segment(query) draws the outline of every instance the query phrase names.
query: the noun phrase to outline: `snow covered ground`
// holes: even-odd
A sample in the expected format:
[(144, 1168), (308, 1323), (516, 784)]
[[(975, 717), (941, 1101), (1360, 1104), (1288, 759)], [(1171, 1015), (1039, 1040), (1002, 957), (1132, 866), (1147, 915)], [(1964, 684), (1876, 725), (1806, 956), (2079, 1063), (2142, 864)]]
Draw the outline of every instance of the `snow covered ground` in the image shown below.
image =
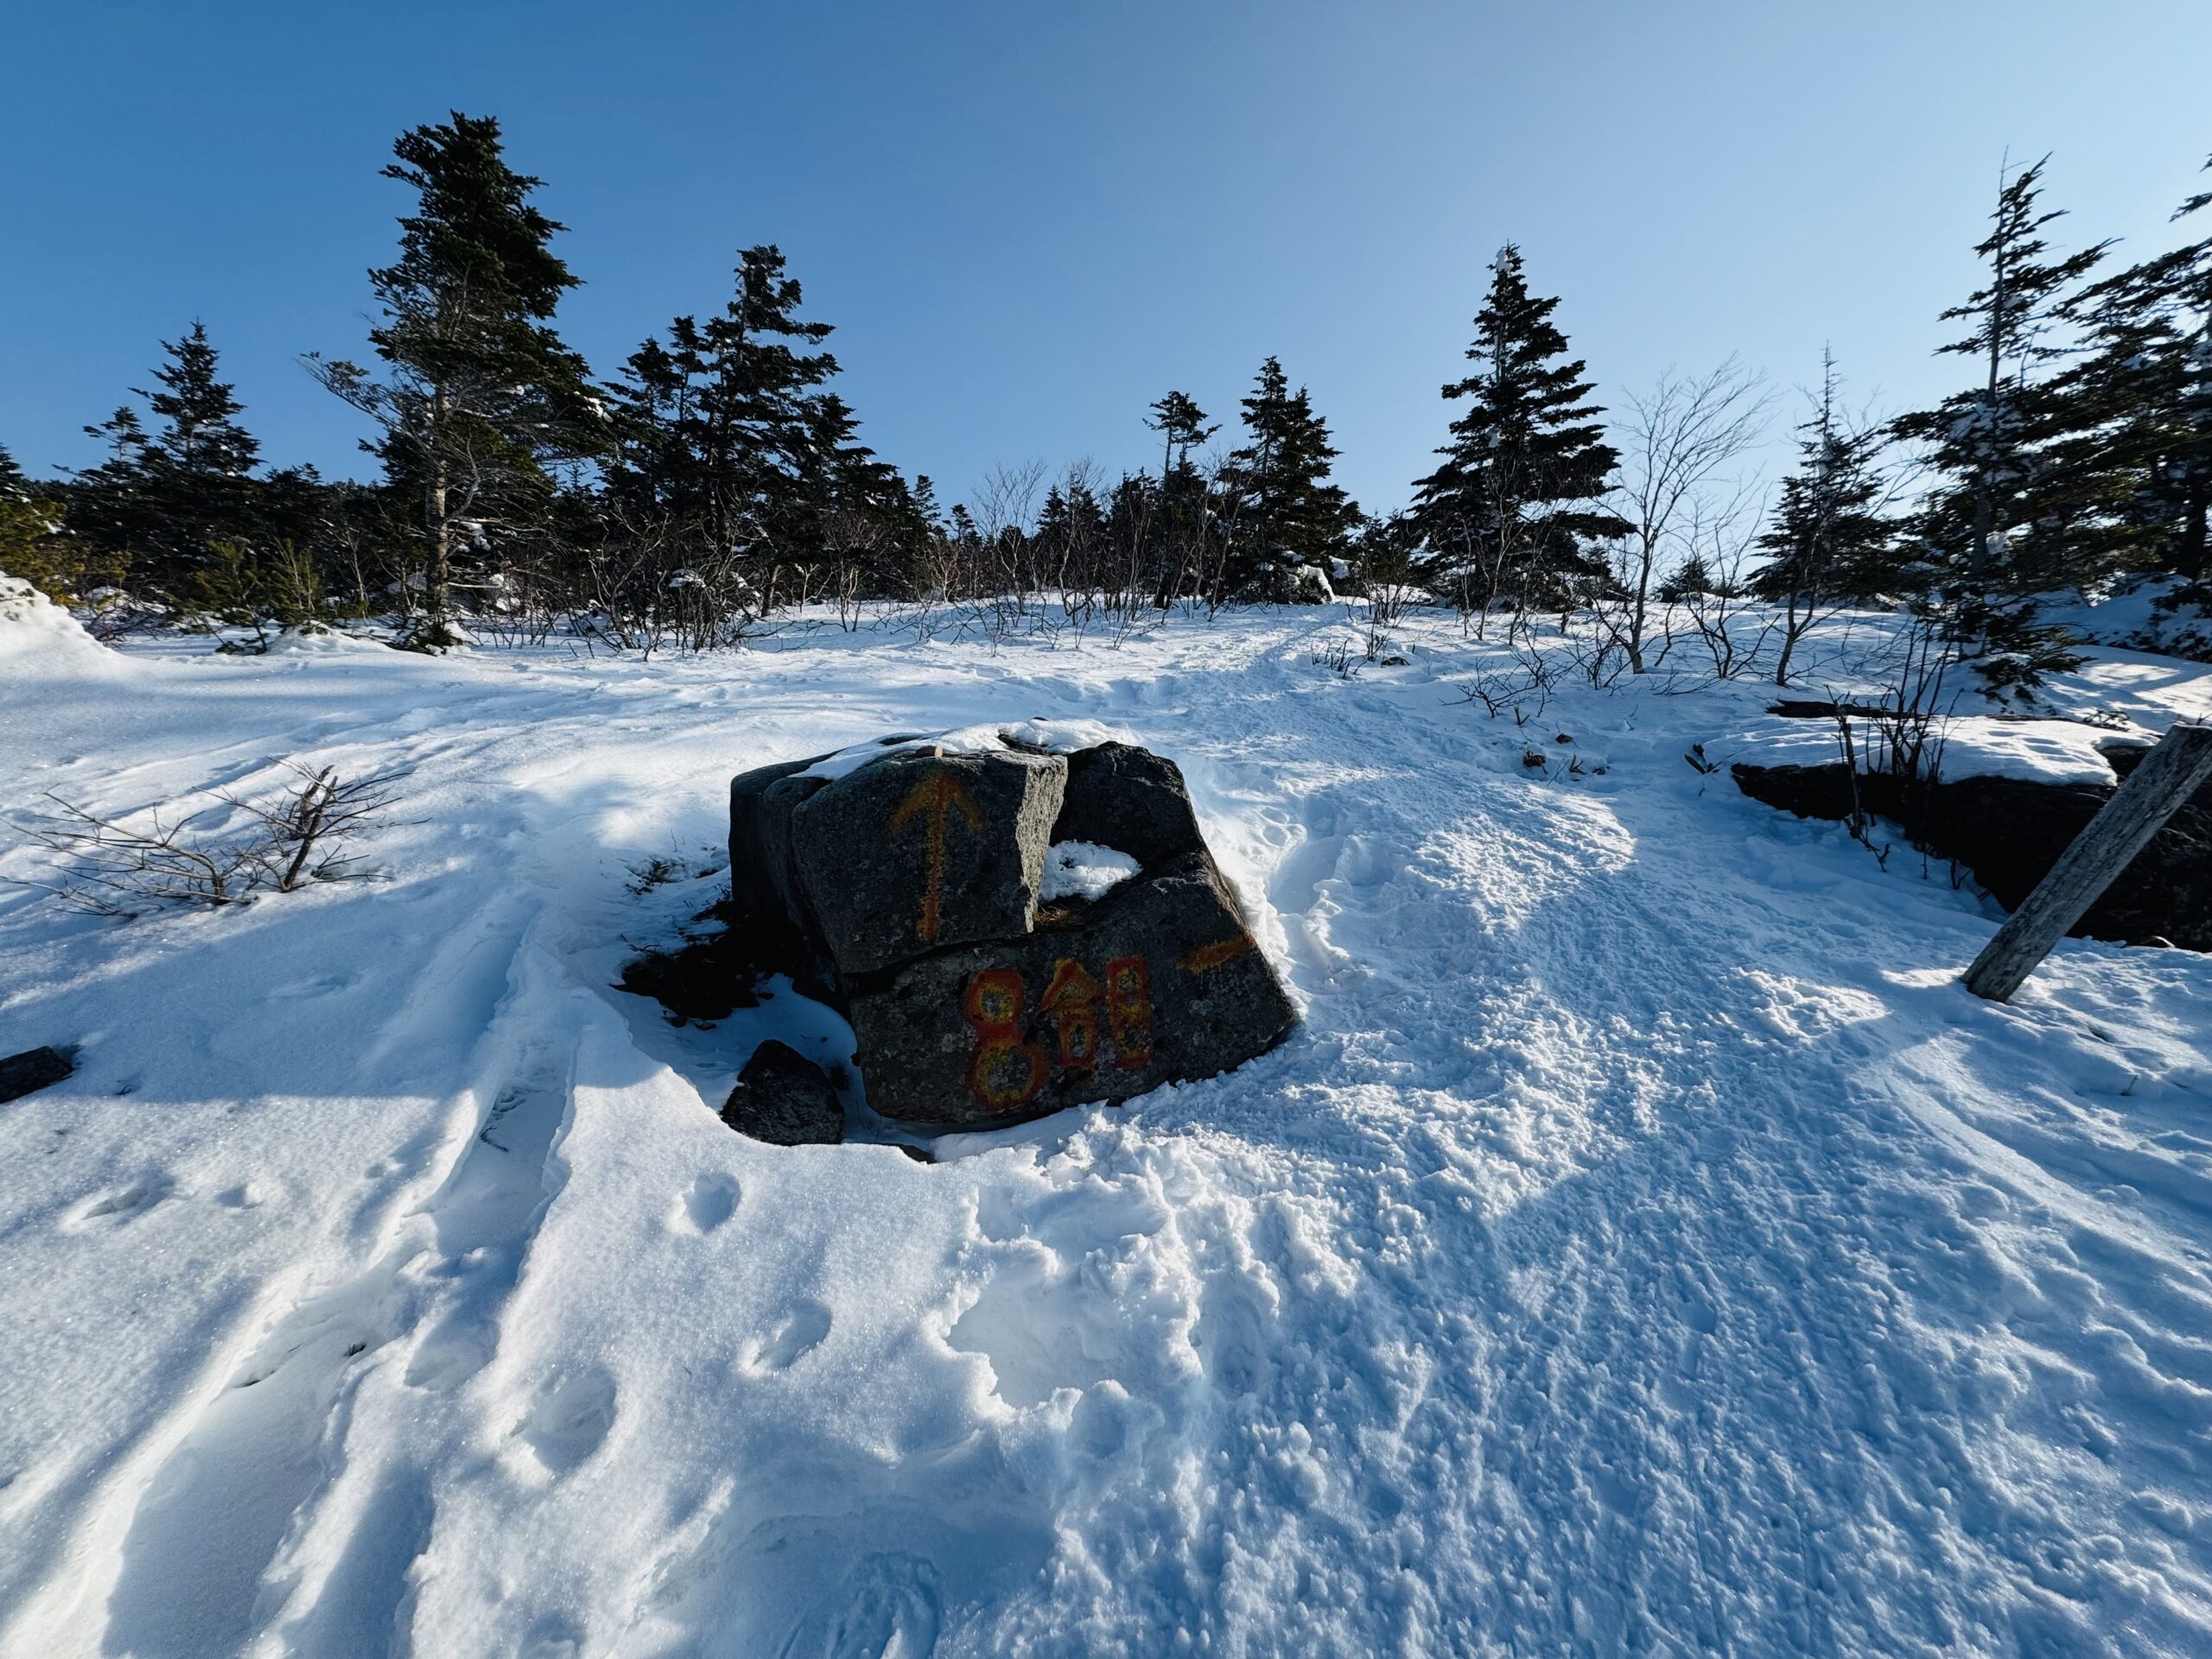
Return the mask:
[[(2212, 961), (2069, 941), (2010, 1007), (1979, 1003), (1952, 982), (1993, 926), (1981, 902), (1685, 765), (1693, 741), (1723, 767), (1771, 692), (1758, 684), (1567, 691), (1525, 729), (1459, 694), (1505, 659), (1440, 617), (1408, 624), (1409, 662), (1340, 677), (1316, 656), (1351, 632), (1339, 607), (1180, 621), (1115, 648), (793, 629), (745, 653), (641, 664), (557, 651), (423, 658), (340, 639), (219, 659), (200, 643), (104, 652), (22, 607), (0, 623), (0, 800), (20, 813), (44, 791), (113, 811), (279, 784), (289, 760), (403, 772), (401, 806), (371, 849), (386, 879), (118, 924), (0, 893), (0, 1050), (79, 1042), (76, 1077), (0, 1109), (0, 1641), (8, 1656), (901, 1656), (973, 1654), (2201, 1654), (2212, 1649)], [(1172, 755), (1307, 1020), (1286, 1046), (1230, 1077), (955, 1143), (934, 1166), (875, 1145), (776, 1150), (729, 1134), (713, 1111), (755, 1040), (796, 1017), (788, 995), (702, 1032), (608, 986), (622, 960), (713, 899), (709, 873), (632, 894), (630, 870), (658, 855), (709, 869), (734, 772), (880, 735), (1029, 720), (1091, 721)], [(2055, 696), (2148, 726), (2212, 708), (2205, 668), (2106, 651)], [(34, 876), (46, 855), (1, 836), (0, 875)]]

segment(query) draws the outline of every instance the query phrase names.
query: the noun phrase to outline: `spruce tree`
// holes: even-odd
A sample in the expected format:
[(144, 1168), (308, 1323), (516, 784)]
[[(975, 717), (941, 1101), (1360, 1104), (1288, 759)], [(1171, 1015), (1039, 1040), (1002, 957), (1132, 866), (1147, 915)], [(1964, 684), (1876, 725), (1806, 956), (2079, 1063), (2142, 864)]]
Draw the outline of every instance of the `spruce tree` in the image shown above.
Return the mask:
[(1290, 568), (1306, 563), (1326, 564), (1344, 552), (1361, 515), (1342, 489), (1329, 481), (1331, 465), (1338, 452), (1330, 443), (1325, 423), (1313, 412), (1306, 388), (1292, 392), (1278, 359), (1269, 356), (1258, 373), (1253, 392), (1241, 401), (1248, 441), (1230, 454), (1218, 486), (1239, 555), (1224, 575), (1230, 592), (1242, 590), (1267, 566), (1286, 575)]
[(675, 318), (664, 341), (650, 339), (628, 359), (608, 396), (625, 437), (614, 486), (643, 495), (667, 512), (695, 518), (708, 546), (721, 556), (775, 551), (798, 557), (819, 540), (810, 524), (832, 492), (832, 474), (853, 468), (838, 453), (852, 444), (850, 410), (818, 390), (838, 371), (834, 356), (815, 349), (832, 331), (830, 325), (802, 320), (803, 291), (776, 246), (761, 245), (741, 251), (732, 296), (721, 312), (702, 323), (692, 315)]
[(1164, 610), (1183, 596), (1209, 568), (1210, 537), (1205, 486), (1191, 457), (1192, 449), (1205, 442), (1218, 429), (1189, 394), (1173, 390), (1151, 404), (1147, 426), (1161, 435), (1163, 445), (1162, 473), (1148, 510), (1141, 510), (1135, 496), (1122, 503), (1122, 518), (1128, 534), (1151, 541), (1156, 573), (1154, 603)]
[(550, 324), (562, 295), (579, 283), (550, 243), (563, 228), (531, 202), (542, 181), (514, 172), (505, 161), (498, 120), (453, 112), (449, 124), (420, 125), (400, 137), (383, 175), (416, 192), (416, 211), (403, 216), (397, 261), (369, 275), (383, 317), (370, 334), (383, 377), (345, 360), (308, 359), (323, 385), (378, 423), (381, 436), (364, 446), (378, 455), (393, 485), (415, 500), (416, 550), (424, 577), (425, 618), (409, 642), (434, 650), (459, 642), (451, 590), (457, 560), (471, 550), (495, 558), (546, 533), (556, 493), (550, 464), (595, 450), (606, 439), (593, 415), (582, 359), (563, 343)]
[(1204, 411), (1188, 394), (1173, 390), (1151, 404), (1147, 426), (1161, 434), (1164, 446), (1162, 479), (1193, 473), (1189, 453), (1209, 438), (1219, 429), (1209, 422)]
[(220, 379), (218, 353), (197, 321), (180, 340), (162, 344), (167, 359), (154, 373), (159, 391), (134, 390), (158, 423), (150, 433), (133, 408), (120, 407), (108, 422), (86, 430), (109, 446), (109, 460), (79, 476), (73, 492), (78, 524), (96, 546), (129, 561), (134, 586), (173, 598), (186, 595), (218, 543), (242, 546), (258, 538), (264, 492), (251, 474), (259, 459), (258, 443), (237, 417), (243, 412), (231, 384)]
[(65, 603), (79, 601), (97, 587), (112, 584), (121, 574), (121, 560), (96, 554), (66, 523), (67, 509), (59, 492), (29, 480), (4, 446), (0, 446), (0, 575), (29, 582), (50, 597)]
[(2040, 207), (2041, 175), (2047, 156), (2001, 183), (1989, 233), (1975, 248), (1988, 272), (1983, 286), (1942, 317), (1968, 324), (1966, 334), (1939, 349), (1976, 362), (1978, 384), (1896, 423), (1899, 435), (1923, 442), (1939, 479), (1920, 513), (1915, 533), (1956, 632), (1976, 642), (1978, 669), (1993, 687), (2033, 684), (2042, 668), (2061, 666), (2067, 659), (2055, 635), (2035, 620), (2035, 596), (2098, 575), (2093, 531), (2099, 505), (2093, 479), (2069, 454), (2094, 416), (2050, 372), (2067, 348), (2059, 331), (2069, 289), (2096, 264), (2106, 244), (2053, 257), (2043, 232), (2063, 213)]
[(1516, 609), (1563, 608), (1605, 582), (1606, 567), (1593, 544), (1624, 532), (1624, 522), (1600, 507), (1618, 455), (1604, 440), (1584, 363), (1567, 357), (1568, 340), (1551, 320), (1559, 301), (1530, 295), (1519, 249), (1509, 243), (1491, 264), (1491, 283), (1465, 356), (1478, 366), (1473, 373), (1442, 389), (1446, 400), (1468, 399), (1469, 408), (1452, 423), (1440, 467), (1415, 485), (1414, 517), (1427, 548), (1426, 569), (1432, 585), (1453, 594), (1464, 609), (1483, 617), (1503, 598)]
[[(1777, 685), (1787, 685), (1796, 648), (1817, 620), (1840, 601), (1875, 597), (1893, 582), (1896, 574), (1894, 526), (1878, 511), (1889, 489), (1878, 462), (1886, 433), (1849, 423), (1837, 405), (1840, 379), (1832, 356), (1824, 356), (1822, 384), (1812, 418), (1801, 427), (1798, 467), (1783, 482), (1777, 511), (1758, 544), (1769, 556), (1750, 583), (1755, 594), (1783, 607), (1782, 644), (1774, 676)], [(1695, 575), (1701, 589), (1711, 583), (1702, 566)]]
[(1109, 519), (1084, 468), (1071, 469), (1064, 484), (1056, 483), (1049, 490), (1031, 539), (1037, 549), (1047, 583), (1066, 593), (1113, 586), (1106, 574), (1104, 556), (1109, 543)]
[[(2212, 234), (2120, 272), (2086, 290), (2074, 311), (2089, 328), (2092, 353), (2072, 379), (2072, 388), (2104, 426), (2101, 464), (2111, 476), (2117, 564), (2182, 578), (2185, 588), (2175, 600), (2212, 601), (2212, 545), (2208, 545), (2208, 516), (2212, 516)], [(2173, 215), (2177, 222), (2212, 207), (2212, 192), (2191, 196)]]

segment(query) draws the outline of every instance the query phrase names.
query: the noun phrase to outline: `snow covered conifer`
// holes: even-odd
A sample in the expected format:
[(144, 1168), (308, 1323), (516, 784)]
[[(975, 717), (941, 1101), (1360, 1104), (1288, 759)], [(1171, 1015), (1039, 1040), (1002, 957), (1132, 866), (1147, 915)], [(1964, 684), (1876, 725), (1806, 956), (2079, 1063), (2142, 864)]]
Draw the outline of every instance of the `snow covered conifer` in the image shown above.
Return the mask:
[[(2072, 380), (2102, 428), (2101, 463), (2112, 474), (2117, 558), (2129, 568), (2181, 576), (2186, 597), (2202, 604), (2212, 598), (2212, 544), (2208, 545), (2208, 517), (2212, 515), (2212, 235), (2120, 271), (2085, 291), (2075, 310), (2090, 329), (2091, 353)], [(2212, 192), (2188, 199), (2173, 216), (2180, 220), (2212, 207)]]
[[(1203, 579), (1211, 566), (1207, 493), (1190, 453), (1219, 429), (1191, 396), (1173, 390), (1152, 403), (1146, 425), (1163, 436), (1162, 474), (1152, 511), (1134, 514), (1134, 522), (1147, 523), (1156, 569), (1155, 603), (1164, 609), (1189, 591), (1193, 582)], [(1122, 505), (1131, 509), (1140, 505), (1134, 495)]]
[(53, 598), (66, 602), (79, 599), (88, 586), (112, 582), (120, 572), (120, 560), (98, 557), (66, 524), (66, 507), (54, 491), (42, 488), (26, 477), (5, 446), (0, 446), (0, 575), (27, 580)]
[(1604, 438), (1584, 362), (1567, 358), (1568, 340), (1551, 320), (1559, 301), (1530, 294), (1518, 247), (1509, 243), (1491, 262), (1491, 283), (1466, 354), (1476, 372), (1443, 388), (1444, 397), (1470, 403), (1452, 425), (1441, 466), (1416, 484), (1414, 511), (1427, 546), (1430, 583), (1480, 617), (1505, 600), (1516, 610), (1562, 607), (1605, 578), (1605, 565), (1592, 544), (1624, 532), (1624, 522), (1600, 505), (1618, 457)]
[(633, 353), (607, 391), (619, 441), (607, 486), (633, 520), (652, 518), (699, 538), (701, 557), (715, 564), (756, 560), (803, 563), (823, 557), (855, 569), (872, 591), (903, 587), (928, 529), (928, 518), (903, 477), (857, 439), (858, 422), (849, 404), (823, 388), (839, 371), (835, 356), (817, 348), (833, 331), (830, 325), (802, 318), (803, 290), (777, 246), (762, 244), (741, 251), (731, 297), (714, 317), (680, 316)]
[(1292, 393), (1279, 360), (1271, 355), (1262, 365), (1252, 392), (1241, 401), (1249, 440), (1229, 455), (1219, 484), (1231, 525), (1236, 554), (1224, 576), (1230, 592), (1241, 591), (1265, 564), (1281, 569), (1305, 563), (1323, 563), (1344, 551), (1361, 515), (1342, 488), (1330, 482), (1331, 463), (1338, 454), (1304, 387)]
[(383, 175), (417, 192), (416, 211), (402, 218), (398, 260), (369, 275), (384, 316), (369, 338), (386, 369), (381, 379), (347, 360), (307, 359), (325, 386), (376, 421), (381, 435), (371, 444), (396, 487), (419, 503), (415, 520), (426, 615), (411, 642), (435, 649), (457, 642), (451, 588), (456, 561), (473, 551), (492, 557), (544, 534), (556, 491), (549, 464), (601, 448), (606, 433), (593, 416), (582, 359), (561, 341), (550, 323), (562, 295), (579, 283), (549, 245), (562, 227), (531, 203), (542, 181), (516, 173), (505, 162), (498, 120), (453, 112), (450, 123), (420, 126), (401, 136)]
[(258, 442), (236, 417), (243, 412), (232, 385), (220, 378), (219, 356), (202, 324), (196, 321), (181, 338), (162, 344), (167, 360), (154, 373), (160, 391), (136, 391), (160, 424), (150, 433), (133, 408), (120, 407), (106, 423), (86, 429), (109, 445), (109, 460), (79, 476), (73, 487), (74, 523), (100, 550), (129, 561), (136, 585), (173, 597), (188, 590), (191, 579), (207, 566), (213, 543), (248, 542), (257, 531), (262, 493), (251, 473), (258, 460)]
[(1777, 660), (1776, 684), (1786, 686), (1796, 646), (1828, 607), (1843, 600), (1871, 598), (1895, 585), (1896, 527), (1879, 511), (1889, 490), (1878, 458), (1887, 435), (1881, 429), (1852, 425), (1836, 405), (1840, 381), (1832, 356), (1824, 356), (1822, 384), (1812, 417), (1800, 428), (1798, 467), (1783, 482), (1771, 523), (1757, 543), (1768, 557), (1751, 579), (1752, 592), (1783, 607), (1781, 648)]
[(1940, 481), (1927, 499), (1916, 529), (1934, 584), (1954, 608), (1958, 631), (1979, 642), (1978, 671), (1994, 687), (2032, 684), (2043, 669), (2064, 659), (2063, 644), (2036, 622), (2036, 595), (2099, 575), (2094, 554), (2096, 502), (2089, 477), (2064, 454), (2088, 416), (2082, 404), (2055, 382), (2051, 369), (2067, 348), (2058, 332), (2069, 289), (2096, 264), (2106, 245), (2052, 257), (2043, 231), (2063, 213), (2040, 207), (2041, 160), (2001, 183), (1989, 233), (1975, 248), (1987, 269), (1984, 286), (1942, 317), (1969, 324), (1966, 334), (1940, 349), (1980, 363), (1979, 384), (1897, 422), (1899, 435), (1924, 442)]

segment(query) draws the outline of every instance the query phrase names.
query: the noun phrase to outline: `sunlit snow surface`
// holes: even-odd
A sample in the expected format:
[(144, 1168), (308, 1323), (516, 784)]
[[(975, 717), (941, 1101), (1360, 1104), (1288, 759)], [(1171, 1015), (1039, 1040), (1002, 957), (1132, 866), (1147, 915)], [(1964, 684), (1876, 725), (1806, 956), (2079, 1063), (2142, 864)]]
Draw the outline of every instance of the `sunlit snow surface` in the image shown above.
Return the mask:
[(1052, 844), (1047, 851), (1039, 897), (1046, 900), (1074, 898), (1096, 900), (1140, 869), (1136, 860), (1126, 854), (1095, 843), (1076, 841)]
[[(372, 849), (385, 877), (211, 913), (100, 922), (0, 889), (0, 1049), (81, 1042), (76, 1077), (0, 1110), (0, 1651), (11, 1656), (594, 1656), (2202, 1653), (2212, 1650), (2212, 963), (2069, 941), (2010, 1008), (1979, 1003), (1951, 982), (1993, 925), (1971, 894), (1748, 800), (1682, 759), (1758, 729), (1770, 687), (1570, 689), (1522, 727), (1460, 696), (1467, 676), (1511, 660), (1437, 615), (1406, 626), (1410, 665), (1339, 677), (1315, 658), (1351, 632), (1335, 607), (1182, 620), (1128, 642), (918, 643), (909, 632), (791, 628), (741, 654), (639, 664), (565, 648), (432, 659), (337, 639), (236, 659), (191, 641), (110, 654), (18, 615), (0, 640), (0, 784), (14, 812), (48, 791), (113, 812), (279, 785), (289, 760), (401, 772), (403, 802)], [(1216, 851), (1307, 1017), (1288, 1044), (1230, 1076), (948, 1146), (934, 1167), (878, 1145), (779, 1151), (732, 1135), (712, 1111), (758, 1038), (785, 1029), (828, 1054), (850, 1039), (783, 996), (700, 1032), (608, 987), (623, 957), (713, 900), (716, 874), (631, 895), (631, 868), (658, 855), (709, 866), (734, 772), (905, 732), (1010, 728), (1031, 719), (1140, 741), (1180, 764)], [(2212, 708), (2202, 669), (2107, 652), (2058, 690), (2061, 708), (2113, 708), (2150, 728)], [(42, 857), (9, 838), (0, 876), (35, 877)], [(1833, 649), (1808, 683), (1851, 689)]]

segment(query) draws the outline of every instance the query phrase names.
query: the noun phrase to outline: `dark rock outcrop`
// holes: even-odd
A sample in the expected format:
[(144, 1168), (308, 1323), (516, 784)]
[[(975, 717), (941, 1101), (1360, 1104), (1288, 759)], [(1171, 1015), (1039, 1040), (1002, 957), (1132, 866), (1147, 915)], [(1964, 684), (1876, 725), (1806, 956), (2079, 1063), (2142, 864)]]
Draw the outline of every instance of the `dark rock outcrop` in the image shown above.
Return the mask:
[(1180, 772), (1171, 761), (1135, 746), (1109, 741), (1071, 756), (1061, 817), (1053, 831), (1054, 842), (1087, 842), (1126, 853), (1146, 869), (1162, 868), (1206, 852)]
[[(2058, 784), (2000, 777), (1964, 777), (1918, 786), (1877, 774), (1860, 777), (1858, 795), (1865, 810), (1897, 826), (1900, 839), (1960, 865), (1984, 891), (2010, 910), (2021, 903), (2113, 792), (2117, 785)], [(2183, 807), (2074, 928), (2075, 935), (2123, 943), (2166, 942), (2195, 950), (2212, 950), (2212, 785)], [(1732, 766), (1732, 774), (1745, 794), (1803, 817), (1845, 820), (1853, 809), (1851, 779), (1840, 761), (1822, 766)], [(2139, 744), (2113, 743), (2103, 749), (2119, 777), (2125, 778), (2147, 751)]]
[[(886, 1117), (938, 1127), (1017, 1121), (1074, 1104), (1127, 1098), (1168, 1081), (1212, 1076), (1265, 1052), (1290, 1030), (1296, 1014), (1206, 849), (1179, 772), (1171, 762), (1136, 747), (1112, 742), (1065, 756), (1022, 746), (955, 754), (906, 750), (869, 760), (835, 779), (796, 762), (746, 775), (732, 784), (733, 889), (765, 929), (796, 929), (810, 954), (812, 988), (851, 1018), (870, 1105)], [(1048, 847), (1073, 840), (1128, 854), (1140, 871), (1096, 899), (1039, 900)]]
[(42, 1046), (0, 1058), (0, 1103), (12, 1101), (67, 1079), (75, 1070), (75, 1049)]
[(840, 1143), (844, 1136), (844, 1115), (835, 1088), (819, 1068), (785, 1044), (772, 1039), (760, 1044), (746, 1065), (720, 1114), (725, 1125), (755, 1140), (779, 1146)]
[(1025, 932), (1033, 925), (1046, 855), (1061, 806), (1068, 767), (1064, 757), (1006, 751), (938, 756), (925, 752), (893, 752), (816, 790), (796, 804), (790, 819), (791, 868), (817, 944), (842, 979), (874, 972), (921, 952)]

